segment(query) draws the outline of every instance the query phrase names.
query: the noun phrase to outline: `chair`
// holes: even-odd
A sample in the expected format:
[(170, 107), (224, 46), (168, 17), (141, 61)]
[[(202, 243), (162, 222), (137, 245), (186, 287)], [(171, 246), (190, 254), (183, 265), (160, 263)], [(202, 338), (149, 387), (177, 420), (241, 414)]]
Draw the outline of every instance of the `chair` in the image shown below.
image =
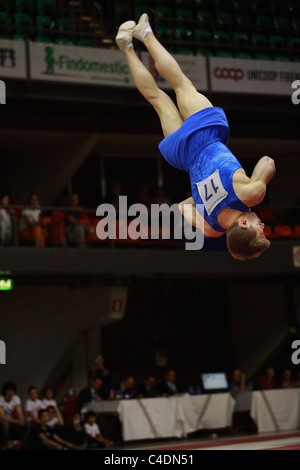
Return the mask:
[(36, 36), (34, 40), (35, 42), (42, 43), (52, 43), (53, 41), (49, 37), (43, 36), (39, 35), (41, 36)]
[(212, 41), (212, 35), (209, 31), (200, 29), (195, 29), (194, 32), (194, 38), (195, 42), (204, 43), (211, 43)]
[(265, 237), (268, 239), (272, 239), (276, 238), (276, 236), (271, 226), (272, 225), (265, 225), (264, 230)]
[(248, 45), (249, 43), (249, 35), (245, 33), (235, 32), (232, 34), (233, 40), (233, 42), (235, 46)]
[(273, 49), (284, 48), (285, 46), (285, 41), (283, 37), (279, 36), (270, 36), (269, 39), (270, 45)]
[(50, 11), (54, 11), (54, 10), (56, 6), (56, 1), (54, 0), (37, 0), (37, 5), (38, 15), (40, 16), (44, 16), (46, 12)]
[(56, 25), (57, 29), (61, 32), (71, 31), (72, 29), (72, 21), (68, 18), (61, 18), (56, 21)]
[(207, 29), (211, 30), (213, 22), (213, 17), (211, 12), (207, 11), (202, 11), (202, 10), (197, 12), (197, 19), (202, 30), (203, 29)]
[(225, 12), (219, 12), (221, 13), (217, 13), (216, 18), (217, 27), (218, 29), (226, 32), (230, 32), (231, 28), (231, 16), (229, 13)]
[(263, 33), (268, 33), (271, 31), (272, 27), (272, 25), (270, 17), (261, 15), (258, 15), (255, 20), (255, 24), (257, 32), (260, 33), (265, 32)]
[(294, 233), (291, 226), (287, 225), (276, 225), (274, 231), (276, 237), (281, 238), (294, 238)]
[[(31, 17), (29, 15), (21, 13), (16, 13), (14, 16), (16, 31), (15, 36), (14, 34), (13, 39), (20, 40), (24, 40), (24, 33), (22, 32), (22, 28), (23, 26), (32, 27), (33, 25), (33, 21)], [(28, 35), (28, 33), (25, 34)]]
[(67, 45), (71, 46), (74, 45), (74, 42), (67, 38), (59, 38), (55, 40), (55, 44), (60, 45)]
[(266, 16), (270, 15), (269, 4), (264, 0), (252, 0), (251, 2), (252, 10), (255, 15), (266, 15)]
[(236, 52), (235, 57), (241, 59), (248, 59), (252, 60), (253, 59), (252, 55), (244, 52)]
[(231, 44), (231, 38), (229, 34), (222, 31), (216, 31), (214, 35), (214, 40), (215, 44)]
[(193, 51), (190, 49), (182, 47), (178, 47), (176, 50), (176, 54), (189, 55), (194, 55)]
[(255, 53), (254, 56), (255, 60), (272, 60), (271, 56), (267, 54), (263, 53)]
[(158, 39), (162, 40), (166, 39), (170, 39), (170, 37), (172, 33), (169, 27), (163, 25), (159, 25), (157, 28), (156, 34)]
[(232, 58), (233, 56), (234, 55), (230, 52), (225, 50), (217, 50), (216, 53), (216, 57), (225, 58)]
[(295, 35), (295, 36), (300, 35), (300, 19), (295, 19), (295, 17), (292, 21), (292, 29)]
[(299, 51), (300, 49), (300, 39), (298, 38), (293, 37), (289, 37), (288, 40), (288, 45), (290, 49)]
[(274, 61), (283, 62), (290, 62), (290, 58), (288, 56), (281, 54), (274, 54), (273, 57)]
[(78, 46), (87, 47), (93, 47), (95, 46), (92, 41), (86, 40), (78, 40), (77, 43)]
[(294, 230), (294, 234), (296, 238), (300, 238), (300, 224), (296, 224), (298, 225), (295, 225)]
[(287, 18), (281, 17), (275, 17), (273, 20), (273, 24), (275, 32), (280, 34), (284, 34), (288, 33), (289, 29), (289, 22)]
[(234, 28), (234, 29), (238, 30), (242, 32), (251, 32), (252, 28), (252, 21), (251, 16), (244, 14), (236, 14), (235, 19), (236, 24)]
[(213, 56), (214, 54), (209, 50), (205, 50), (201, 48), (197, 48), (196, 51), (196, 55), (199, 56), (205, 57), (205, 56), (209, 57), (207, 56)]
[(44, 16), (40, 16), (36, 17), (36, 24), (37, 28), (51, 30), (49, 29), (53, 29), (54, 23), (54, 19), (53, 21), (50, 17)]
[(267, 40), (266, 36), (259, 34), (252, 34), (251, 38), (251, 42), (253, 47), (267, 47)]
[(216, 11), (219, 11), (226, 12), (231, 10), (231, 5), (227, 5), (231, 3), (227, 1), (229, 0), (215, 0), (214, 2)]
[(167, 18), (171, 18), (172, 16), (172, 12), (171, 8), (163, 6), (157, 6), (156, 8), (156, 12), (159, 19), (161, 20)]
[(192, 37), (192, 30), (188, 28), (180, 26), (179, 26), (175, 28), (174, 33), (175, 37), (177, 40), (190, 41)]
[(189, 23), (189, 22), (193, 20), (193, 14), (191, 10), (186, 9), (182, 8), (178, 8), (177, 10), (176, 8), (176, 18), (179, 26), (180, 25), (185, 25)]
[(195, 8), (196, 6), (197, 11), (204, 10), (208, 11), (212, 10), (213, 6), (213, 4), (211, 0), (195, 0), (194, 2)]
[(233, 9), (235, 13), (241, 13), (250, 14), (251, 12), (250, 2), (247, 0), (234, 0), (233, 3)]
[(32, 14), (34, 7), (34, 0), (15, 0), (15, 4), (16, 12), (18, 13), (31, 12)]
[(273, 16), (283, 16), (283, 17), (288, 13), (288, 9), (286, 7), (285, 2), (284, 2), (281, 0), (272, 0), (270, 3), (270, 11)]

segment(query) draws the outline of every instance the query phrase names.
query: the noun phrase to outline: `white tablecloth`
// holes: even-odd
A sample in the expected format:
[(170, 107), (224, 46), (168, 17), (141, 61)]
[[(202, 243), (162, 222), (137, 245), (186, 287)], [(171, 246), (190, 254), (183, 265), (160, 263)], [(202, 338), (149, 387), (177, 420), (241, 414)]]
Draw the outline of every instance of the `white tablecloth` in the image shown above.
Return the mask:
[(166, 438), (175, 437), (180, 438), (185, 436), (189, 433), (202, 429), (214, 429), (227, 427), (231, 425), (235, 401), (229, 393), (221, 393), (217, 394), (189, 396), (188, 394), (166, 398), (153, 398), (134, 400), (124, 400), (109, 402), (98, 402), (91, 403), (83, 408), (82, 413), (91, 410), (98, 412), (112, 412), (117, 411), (122, 425), (122, 435), (124, 441), (144, 439)]
[(282, 389), (278, 390), (274, 390), (256, 391), (252, 392), (252, 396), (251, 409), (250, 413), (252, 418), (257, 424), (258, 432), (268, 432), (294, 430), (300, 427), (300, 389)]

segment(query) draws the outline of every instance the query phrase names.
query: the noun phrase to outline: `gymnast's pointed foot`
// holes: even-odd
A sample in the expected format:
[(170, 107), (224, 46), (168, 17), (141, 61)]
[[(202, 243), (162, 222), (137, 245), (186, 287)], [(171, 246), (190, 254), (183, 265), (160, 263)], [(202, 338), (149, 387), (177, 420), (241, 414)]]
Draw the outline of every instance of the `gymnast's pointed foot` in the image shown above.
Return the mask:
[(115, 40), (118, 46), (121, 51), (127, 49), (133, 45), (132, 41), (133, 37), (133, 32), (136, 25), (135, 21), (127, 21), (120, 26), (116, 37)]
[(149, 22), (149, 18), (147, 14), (145, 13), (143, 14), (142, 14), (137, 25), (136, 25), (134, 29), (133, 36), (141, 41), (142, 41), (149, 32), (153, 32)]

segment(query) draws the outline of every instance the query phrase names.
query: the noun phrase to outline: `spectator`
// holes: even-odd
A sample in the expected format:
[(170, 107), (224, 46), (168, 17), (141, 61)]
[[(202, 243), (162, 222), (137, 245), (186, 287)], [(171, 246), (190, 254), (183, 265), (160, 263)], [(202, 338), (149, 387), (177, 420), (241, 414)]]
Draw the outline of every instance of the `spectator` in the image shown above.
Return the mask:
[(83, 450), (87, 449), (88, 439), (82, 425), (80, 413), (75, 413), (73, 416), (72, 423), (68, 426), (66, 430), (66, 434), (67, 440), (73, 444), (74, 444), (74, 450)]
[(29, 198), (29, 204), (31, 207), (22, 210), (20, 219), (19, 224), (19, 239), (23, 241), (33, 241), (35, 247), (45, 247), (45, 238), (47, 234), (46, 230), (42, 226), (40, 222), (40, 218), (41, 210), (39, 207), (39, 199), (37, 194), (31, 194)]
[(176, 374), (175, 370), (169, 368), (164, 376), (164, 378), (159, 385), (159, 393), (160, 395), (165, 397), (174, 395), (174, 394), (178, 393), (178, 389), (176, 384), (175, 382), (176, 378)]
[(2, 394), (0, 397), (0, 444), (5, 446), (5, 448), (9, 449), (9, 441), (15, 433), (16, 429), (20, 431), (18, 437), (23, 440), (25, 439), (25, 431), (26, 433), (25, 421), (21, 404), (21, 401), (19, 397), (16, 393), (17, 389), (16, 385), (12, 382), (6, 382), (2, 388)]
[(90, 378), (89, 385), (90, 386), (80, 391), (79, 396), (78, 402), (79, 408), (80, 409), (84, 406), (82, 405), (92, 402), (98, 402), (108, 398), (107, 393), (107, 391), (103, 389), (103, 382), (101, 378), (97, 377), (93, 378)]
[(156, 384), (156, 378), (152, 375), (148, 375), (145, 379), (142, 385), (140, 385), (137, 389), (138, 398), (150, 398), (157, 397), (159, 396), (158, 391)]
[(79, 196), (75, 193), (70, 196), (70, 209), (66, 215), (66, 231), (68, 243), (72, 246), (82, 247), (85, 246), (85, 237), (86, 229), (84, 225), (79, 221), (79, 214), (82, 208), (79, 204)]
[(56, 401), (53, 397), (54, 397), (54, 390), (51, 386), (47, 386), (44, 390), (42, 402), (43, 408), (46, 409), (50, 406), (54, 407), (56, 417), (61, 426), (64, 424), (64, 421), (61, 414)]
[(49, 419), (48, 424), (52, 429), (63, 426), (64, 424), (64, 422), (61, 416), (62, 415), (58, 415), (55, 407), (50, 405), (46, 409), (48, 412)]
[(246, 385), (246, 377), (244, 373), (237, 369), (235, 369), (232, 374), (232, 377), (230, 382), (229, 380), (228, 388), (230, 392), (234, 393), (242, 391), (250, 390), (251, 388), (250, 386)]
[(291, 369), (285, 369), (282, 375), (281, 380), (281, 387), (284, 388), (291, 388), (296, 386), (297, 385), (296, 381), (292, 379)]
[(60, 438), (49, 425), (49, 415), (47, 410), (41, 409), (38, 414), (39, 423), (35, 429), (35, 441), (33, 446), (37, 450), (56, 450), (73, 449), (74, 445)]
[(136, 396), (135, 383), (135, 379), (130, 375), (124, 377), (120, 383), (115, 385), (114, 388), (114, 398), (119, 399), (125, 398), (126, 399), (133, 398)]
[(113, 445), (113, 442), (105, 438), (101, 433), (99, 427), (97, 423), (96, 414), (91, 411), (87, 413), (86, 417), (86, 421), (84, 425), (84, 430), (85, 432), (88, 437), (88, 448), (93, 449), (91, 448), (100, 447), (107, 447)]
[(266, 370), (264, 375), (259, 377), (258, 380), (262, 389), (271, 389), (278, 388), (278, 384), (275, 375), (275, 371), (273, 367), (268, 367)]
[(26, 401), (25, 406), (26, 418), (30, 425), (33, 426), (37, 424), (39, 424), (39, 411), (44, 408), (42, 402), (38, 397), (37, 387), (33, 386), (28, 387), (28, 398)]
[(166, 190), (164, 186), (158, 186), (156, 190), (156, 194), (154, 200), (155, 203), (160, 204), (164, 204), (171, 205), (171, 200), (166, 193)]
[[(15, 210), (4, 207), (0, 209), (0, 244), (4, 245), (8, 245), (12, 244), (13, 234), (15, 226), (14, 223), (15, 222), (13, 217)], [(7, 206), (10, 204), (9, 195), (3, 195), (0, 199), (0, 205)]]
[(93, 377), (98, 377), (102, 379), (104, 383), (109, 381), (110, 379), (110, 374), (108, 370), (105, 366), (105, 362), (103, 357), (101, 354), (97, 354), (95, 357), (92, 368), (89, 372), (89, 376), (95, 378)]

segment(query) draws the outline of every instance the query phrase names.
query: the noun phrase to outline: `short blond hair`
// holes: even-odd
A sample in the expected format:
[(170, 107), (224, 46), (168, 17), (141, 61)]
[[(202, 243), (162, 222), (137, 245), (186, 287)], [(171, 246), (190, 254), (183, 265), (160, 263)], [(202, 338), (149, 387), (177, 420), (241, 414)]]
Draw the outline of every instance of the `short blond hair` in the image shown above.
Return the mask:
[(235, 221), (229, 228), (227, 232), (227, 248), (230, 253), (235, 259), (243, 261), (255, 258), (257, 257), (270, 246), (270, 242), (267, 238), (258, 237), (256, 232), (253, 227), (249, 227), (245, 229), (240, 226), (238, 221)]

